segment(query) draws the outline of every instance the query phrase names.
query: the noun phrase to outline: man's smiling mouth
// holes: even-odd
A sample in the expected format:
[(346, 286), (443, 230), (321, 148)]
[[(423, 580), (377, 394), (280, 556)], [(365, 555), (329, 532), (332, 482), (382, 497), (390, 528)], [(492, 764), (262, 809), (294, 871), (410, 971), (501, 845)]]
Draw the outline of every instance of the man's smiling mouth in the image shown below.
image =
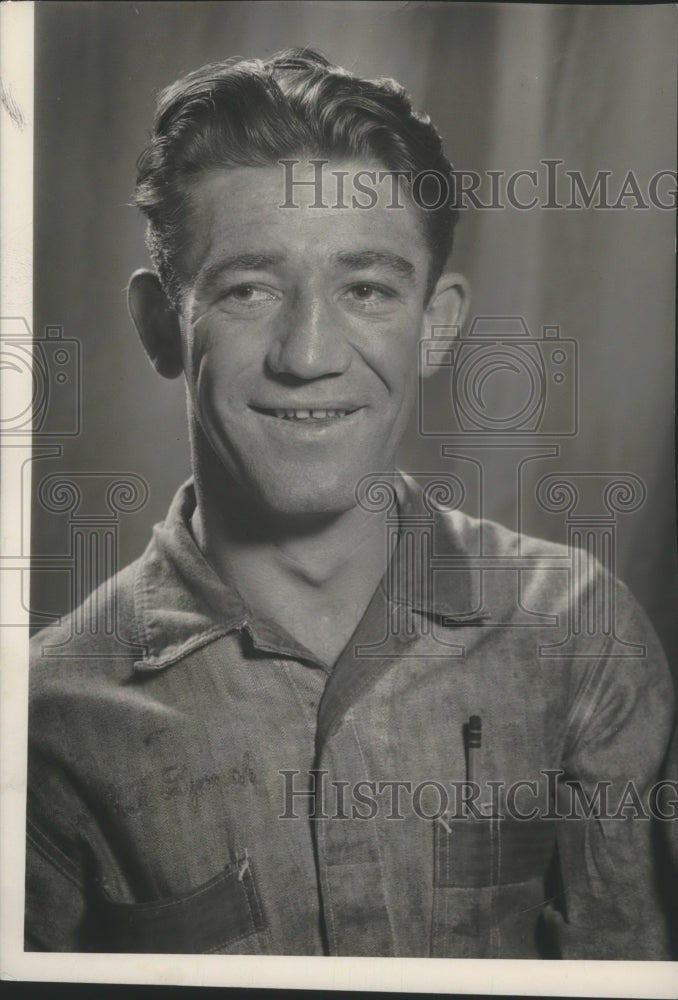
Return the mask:
[(271, 418), (288, 421), (311, 422), (327, 422), (339, 420), (357, 412), (360, 407), (345, 408), (333, 407), (282, 408), (272, 408), (256, 406), (251, 406), (255, 411)]

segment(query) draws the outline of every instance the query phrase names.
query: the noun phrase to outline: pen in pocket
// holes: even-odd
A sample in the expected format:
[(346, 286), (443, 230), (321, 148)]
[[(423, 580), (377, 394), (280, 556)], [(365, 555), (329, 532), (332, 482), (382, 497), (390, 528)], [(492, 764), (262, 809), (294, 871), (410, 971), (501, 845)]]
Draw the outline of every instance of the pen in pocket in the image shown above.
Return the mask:
[(477, 783), (477, 761), (478, 751), (481, 747), (482, 741), (482, 724), (480, 716), (476, 715), (472, 715), (469, 720), (467, 734), (467, 781), (470, 783)]

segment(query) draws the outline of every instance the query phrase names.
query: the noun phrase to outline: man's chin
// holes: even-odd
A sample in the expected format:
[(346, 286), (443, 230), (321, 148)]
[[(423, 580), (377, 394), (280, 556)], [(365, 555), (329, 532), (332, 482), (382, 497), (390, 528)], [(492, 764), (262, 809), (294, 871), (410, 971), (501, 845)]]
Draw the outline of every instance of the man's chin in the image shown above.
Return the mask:
[(308, 519), (338, 516), (354, 508), (357, 504), (353, 483), (325, 485), (309, 480), (287, 484), (279, 483), (275, 492), (266, 491), (265, 497), (259, 495), (271, 515), (289, 519), (304, 518)]

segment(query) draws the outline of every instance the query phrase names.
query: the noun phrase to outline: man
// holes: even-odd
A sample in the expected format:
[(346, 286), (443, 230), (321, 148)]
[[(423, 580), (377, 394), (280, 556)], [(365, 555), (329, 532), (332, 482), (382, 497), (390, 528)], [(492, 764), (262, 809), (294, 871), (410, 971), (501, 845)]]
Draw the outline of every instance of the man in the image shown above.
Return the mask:
[[(72, 623), (35, 639), (31, 695), (26, 947), (57, 950), (492, 957), (645, 958), (665, 955), (665, 930), (654, 887), (649, 821), (631, 812), (649, 801), (672, 722), (672, 689), (659, 644), (640, 608), (595, 565), (571, 580), (562, 569), (563, 550), (438, 507), (434, 494), (394, 471), (394, 455), (416, 397), (418, 343), (434, 329), (458, 328), (468, 307), (465, 279), (445, 270), (455, 217), (449, 165), (435, 130), (392, 81), (362, 81), (308, 50), (202, 68), (162, 94), (152, 137), (138, 164), (136, 203), (146, 215), (154, 271), (136, 271), (129, 284), (130, 315), (159, 374), (186, 379), (193, 471), (140, 560), (120, 573), (101, 615), (116, 622), (131, 654), (112, 656), (110, 629), (79, 637), (72, 658), (49, 656)], [(521, 603), (562, 625), (573, 603), (585, 610), (614, 585), (617, 613), (638, 655), (615, 659), (609, 640), (580, 630), (575, 654), (541, 657), (553, 629), (519, 627), (511, 573), (474, 571), (474, 555), (512, 559), (521, 552)], [(449, 557), (450, 571), (431, 578), (425, 546)], [(573, 781), (583, 795), (567, 804)]]

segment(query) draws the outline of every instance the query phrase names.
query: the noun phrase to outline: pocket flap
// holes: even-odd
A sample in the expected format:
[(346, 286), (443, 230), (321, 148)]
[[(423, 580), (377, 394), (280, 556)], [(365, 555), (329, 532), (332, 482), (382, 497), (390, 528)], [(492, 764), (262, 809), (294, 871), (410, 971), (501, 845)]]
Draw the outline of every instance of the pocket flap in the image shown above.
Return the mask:
[(109, 952), (186, 954), (211, 952), (265, 928), (266, 923), (256, 888), (252, 863), (249, 857), (246, 862), (231, 866), (187, 895), (176, 898), (168, 898), (149, 903), (127, 904), (102, 900), (103, 937)]

